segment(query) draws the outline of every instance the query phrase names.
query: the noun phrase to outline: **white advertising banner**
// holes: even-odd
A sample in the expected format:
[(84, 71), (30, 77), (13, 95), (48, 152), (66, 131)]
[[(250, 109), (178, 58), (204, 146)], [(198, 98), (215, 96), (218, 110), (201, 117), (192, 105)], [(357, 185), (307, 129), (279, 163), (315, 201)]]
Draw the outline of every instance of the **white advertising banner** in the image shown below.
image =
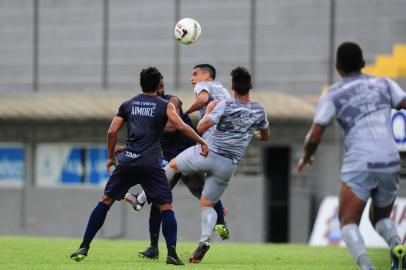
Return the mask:
[(107, 160), (107, 149), (105, 145), (79, 144), (55, 143), (43, 143), (37, 145), (36, 158), (36, 178), (38, 186), (71, 185), (80, 185), (84, 184), (93, 185), (99, 185), (103, 186), (108, 179), (107, 173), (105, 169), (105, 164)]
[[(320, 206), (317, 216), (309, 242), (310, 245), (318, 246), (337, 245), (345, 245), (341, 239), (341, 235), (338, 217), (338, 197), (332, 196), (328, 197), (324, 198)], [(376, 232), (373, 228), (369, 220), (368, 213), (370, 202), (369, 200), (361, 220), (360, 227), (361, 234), (364, 238), (367, 247), (387, 247), (387, 245), (381, 237)], [(396, 199), (391, 215), (391, 218), (397, 226), (398, 232), (404, 245), (406, 241), (405, 237), (406, 235), (406, 198), (401, 197)]]

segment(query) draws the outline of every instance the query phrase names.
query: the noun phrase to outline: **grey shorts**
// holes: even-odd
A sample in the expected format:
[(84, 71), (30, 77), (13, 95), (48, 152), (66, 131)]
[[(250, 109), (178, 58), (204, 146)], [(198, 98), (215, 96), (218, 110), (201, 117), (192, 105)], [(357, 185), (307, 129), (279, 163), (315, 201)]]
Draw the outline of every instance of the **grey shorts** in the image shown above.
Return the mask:
[(382, 173), (363, 171), (356, 171), (354, 172), (341, 173), (341, 177), (342, 181), (346, 183), (357, 197), (366, 202), (371, 197), (373, 204), (379, 207), (385, 207), (391, 204), (395, 200), (399, 186), (399, 173)]
[(210, 201), (217, 202), (223, 194), (229, 183), (237, 166), (232, 159), (222, 156), (212, 151), (211, 150), (206, 158), (200, 155), (201, 145), (197, 145), (189, 148), (180, 153), (175, 159), (178, 170), (185, 176), (197, 173), (207, 173), (202, 194), (210, 200)]

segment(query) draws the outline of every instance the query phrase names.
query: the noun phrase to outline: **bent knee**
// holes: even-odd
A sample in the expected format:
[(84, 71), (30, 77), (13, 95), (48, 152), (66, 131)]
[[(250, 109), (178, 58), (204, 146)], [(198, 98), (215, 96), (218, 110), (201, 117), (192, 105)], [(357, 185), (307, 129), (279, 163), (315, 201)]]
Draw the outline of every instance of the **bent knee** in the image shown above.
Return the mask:
[(157, 205), (159, 209), (161, 212), (166, 210), (170, 210), (172, 209), (172, 205), (170, 204), (164, 204), (162, 205)]
[(202, 195), (199, 202), (201, 208), (209, 207), (213, 207), (214, 206), (216, 202), (209, 200), (206, 196)]
[(113, 204), (114, 200), (111, 198), (105, 195), (104, 194), (100, 201), (105, 204), (109, 206), (111, 206)]
[(176, 173), (179, 173), (179, 171), (177, 167), (176, 160), (175, 158), (174, 158), (170, 160), (169, 164), (168, 164), (170, 168), (176, 171)]

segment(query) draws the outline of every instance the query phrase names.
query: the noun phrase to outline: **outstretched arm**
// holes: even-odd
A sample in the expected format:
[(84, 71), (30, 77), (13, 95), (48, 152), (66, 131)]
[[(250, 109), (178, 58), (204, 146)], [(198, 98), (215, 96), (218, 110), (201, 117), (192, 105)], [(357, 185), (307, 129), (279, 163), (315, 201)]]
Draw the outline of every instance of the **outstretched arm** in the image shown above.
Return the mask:
[(188, 114), (190, 114), (198, 110), (207, 104), (209, 100), (209, 94), (208, 92), (203, 90), (203, 91), (200, 92), (195, 101), (185, 113)]
[(310, 130), (306, 136), (304, 146), (304, 153), (303, 157), (299, 160), (299, 162), (297, 166), (297, 172), (300, 173), (302, 172), (307, 164), (311, 164), (313, 160), (313, 156), (317, 149), (325, 129), (325, 127), (321, 125), (317, 124), (313, 124)]
[(208, 147), (206, 143), (190, 126), (183, 122), (183, 121), (177, 113), (173, 104), (172, 103), (168, 103), (167, 109), (167, 113), (168, 119), (172, 122), (176, 129), (183, 133), (185, 135), (201, 145), (202, 151), (201, 150), (201, 155), (206, 156), (208, 155)]
[(124, 119), (122, 117), (116, 116), (115, 116), (112, 121), (107, 135), (108, 147), (108, 160), (106, 164), (106, 169), (108, 174), (110, 175), (110, 167), (114, 165), (116, 165), (117, 162), (115, 158), (115, 148), (117, 141), (117, 136), (118, 132), (122, 127), (124, 123)]

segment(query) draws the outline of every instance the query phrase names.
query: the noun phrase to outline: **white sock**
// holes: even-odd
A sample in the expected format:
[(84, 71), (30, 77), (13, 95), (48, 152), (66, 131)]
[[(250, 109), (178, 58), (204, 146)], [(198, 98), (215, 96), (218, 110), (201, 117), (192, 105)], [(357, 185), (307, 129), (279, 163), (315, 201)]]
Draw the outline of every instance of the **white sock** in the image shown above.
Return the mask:
[(145, 192), (146, 191), (143, 191), (138, 195), (137, 200), (140, 204), (145, 203), (147, 199)]
[(217, 214), (215, 210), (211, 207), (204, 207), (206, 208), (201, 208), (201, 237), (199, 241), (200, 242), (209, 242), (211, 237), (212, 232), (216, 224), (217, 220)]
[(375, 226), (375, 230), (377, 231), (379, 235), (381, 235), (388, 244), (390, 248), (391, 248), (400, 243), (401, 243), (401, 241), (400, 237), (397, 232), (396, 227), (392, 220), (388, 218), (385, 218), (378, 221)]
[(350, 254), (353, 258), (356, 263), (363, 269), (368, 269), (369, 266), (372, 266), (372, 264), (366, 250), (364, 241), (360, 233), (359, 228), (356, 224), (348, 224), (341, 228), (342, 238), (345, 243)]

